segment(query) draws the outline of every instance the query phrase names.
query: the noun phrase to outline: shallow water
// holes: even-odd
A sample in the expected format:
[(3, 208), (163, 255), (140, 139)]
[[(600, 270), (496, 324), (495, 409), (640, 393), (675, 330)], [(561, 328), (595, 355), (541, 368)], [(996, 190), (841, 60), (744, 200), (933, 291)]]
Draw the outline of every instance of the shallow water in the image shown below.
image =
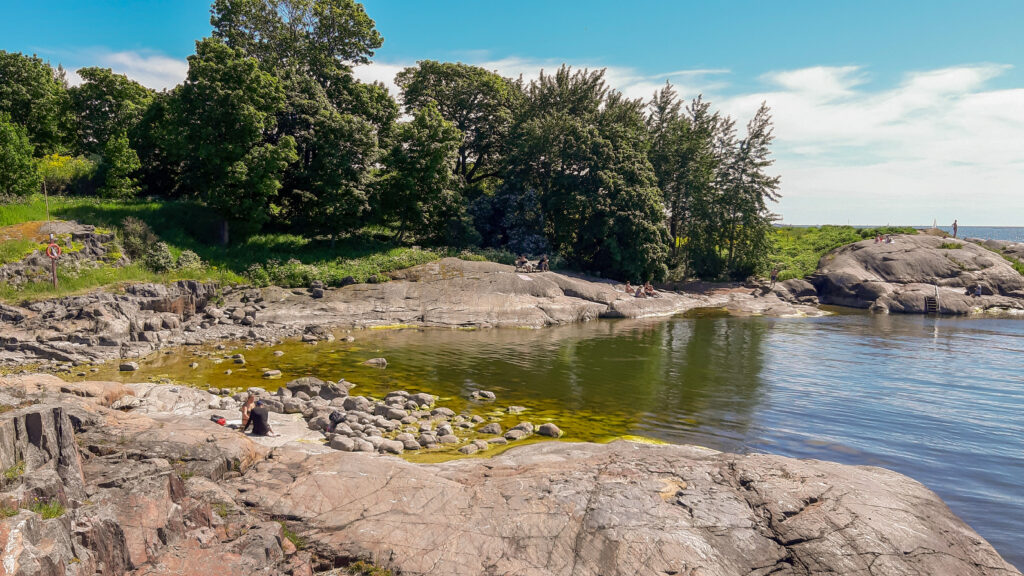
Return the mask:
[[(529, 408), (521, 419), (558, 422), (569, 439), (598, 440), (613, 436), (637, 435), (737, 452), (764, 452), (886, 467), (911, 476), (939, 493), (952, 509), (994, 545), (1008, 561), (1024, 568), (1024, 389), (1024, 320), (990, 318), (968, 319), (854, 314), (811, 319), (704, 318), (639, 321), (604, 321), (539, 330), (506, 329), (473, 331), (421, 330), (355, 331), (356, 342), (307, 345), (291, 342), (277, 347), (243, 351), (249, 361), (246, 369), (178, 352), (145, 359), (140, 373), (103, 375), (131, 380), (162, 375), (199, 385), (265, 386), (305, 374), (357, 383), (352, 394), (379, 395), (396, 388), (440, 394), (446, 405), (482, 414), (513, 404)], [(494, 390), (499, 400), (493, 405), (470, 402), (467, 395), (477, 389)], [(390, 362), (386, 370), (361, 366), (360, 361), (382, 355)], [(283, 380), (269, 382), (259, 377), (261, 367), (282, 369)], [(272, 357), (272, 350), (284, 350), (284, 357)], [(201, 368), (187, 368), (194, 359)]]

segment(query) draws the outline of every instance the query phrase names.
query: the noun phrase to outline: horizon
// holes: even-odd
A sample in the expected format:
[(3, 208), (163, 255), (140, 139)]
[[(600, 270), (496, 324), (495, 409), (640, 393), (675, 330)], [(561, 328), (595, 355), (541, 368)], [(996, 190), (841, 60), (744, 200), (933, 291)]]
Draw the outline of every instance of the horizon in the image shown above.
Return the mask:
[[(772, 108), (776, 135), (773, 173), (782, 176), (782, 202), (771, 207), (784, 221), (811, 222), (961, 220), (1005, 227), (1005, 214), (1024, 214), (1024, 71), (1019, 66), (1023, 49), (1014, 26), (1024, 17), (1024, 4), (1001, 0), (978, 7), (946, 2), (887, 4), (880, 2), (822, 6), (806, 1), (774, 6), (748, 1), (723, 7), (642, 2), (627, 12), (610, 2), (544, 4), (536, 1), (475, 6), (456, 22), (450, 16), (460, 5), (450, 0), (434, 3), (370, 0), (363, 3), (385, 40), (369, 65), (354, 68), (360, 80), (384, 82), (395, 97), (394, 74), (421, 59), (464, 62), (528, 80), (563, 63), (579, 68), (604, 68), (609, 85), (628, 96), (647, 99), (668, 80), (688, 99), (701, 94), (743, 126), (763, 100)], [(168, 5), (152, 0), (104, 0), (86, 4), (57, 0), (45, 8), (46, 28), (19, 24), (41, 19), (34, 6), (13, 6), (0, 28), (0, 50), (34, 53), (71, 71), (86, 66), (108, 67), (154, 89), (167, 88), (183, 80), (195, 41), (210, 34), (208, 0), (188, 0)]]

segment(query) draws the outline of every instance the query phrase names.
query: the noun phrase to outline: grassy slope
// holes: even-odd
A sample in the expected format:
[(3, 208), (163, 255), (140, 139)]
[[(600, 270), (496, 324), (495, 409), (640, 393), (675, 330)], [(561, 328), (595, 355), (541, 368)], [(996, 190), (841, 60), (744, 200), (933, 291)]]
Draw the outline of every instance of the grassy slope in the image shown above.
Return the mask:
[(823, 226), (819, 227), (781, 227), (776, 229), (775, 248), (773, 260), (780, 268), (779, 281), (795, 278), (802, 278), (816, 271), (821, 256), (838, 247), (882, 234), (916, 234), (916, 230), (912, 228), (889, 227), (881, 228), (856, 228), (849, 226)]
[[(141, 201), (125, 202), (73, 197), (50, 197), (49, 202), (50, 217), (113, 228), (117, 227), (125, 217), (132, 216), (148, 223), (163, 242), (167, 242), (176, 257), (185, 249), (195, 251), (207, 265), (201, 269), (176, 271), (166, 274), (157, 274), (140, 265), (85, 271), (76, 277), (62, 276), (60, 290), (56, 292), (46, 283), (31, 284), (19, 290), (0, 285), (0, 299), (38, 298), (83, 291), (94, 287), (126, 281), (172, 281), (178, 279), (211, 279), (223, 282), (248, 282), (254, 265), (265, 272), (254, 275), (276, 284), (288, 286), (306, 286), (313, 280), (321, 280), (330, 285), (337, 285), (348, 275), (359, 281), (395, 270), (435, 260), (448, 254), (483, 259), (481, 255), (470, 255), (447, 249), (427, 250), (396, 245), (390, 241), (390, 231), (379, 229), (365, 229), (338, 241), (333, 249), (328, 241), (311, 240), (295, 235), (279, 233), (257, 234), (223, 248), (215, 244), (216, 216), (203, 206), (190, 202)], [(46, 205), (40, 195), (21, 203), (0, 205), (0, 227), (46, 219)], [(0, 249), (0, 260), (9, 250), (13, 254), (25, 248), (13, 245)], [(505, 260), (508, 255), (496, 253), (485, 255), (489, 259)]]

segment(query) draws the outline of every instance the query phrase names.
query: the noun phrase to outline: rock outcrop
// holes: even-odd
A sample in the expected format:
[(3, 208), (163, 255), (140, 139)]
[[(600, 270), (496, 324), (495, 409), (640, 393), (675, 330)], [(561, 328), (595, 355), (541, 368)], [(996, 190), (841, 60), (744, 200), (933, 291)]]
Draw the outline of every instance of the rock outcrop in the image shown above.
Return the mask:
[[(1024, 278), (1001, 256), (976, 244), (922, 234), (918, 235), (897, 235), (891, 244), (866, 240), (838, 248), (822, 258), (817, 272), (808, 279), (815, 288), (820, 303), (870, 309), (881, 312), (923, 313), (934, 311), (943, 314), (967, 314), (988, 309), (1024, 309)], [(784, 286), (800, 293), (807, 293), (804, 286)], [(937, 300), (937, 310), (928, 310), (929, 298)], [(979, 288), (981, 295), (974, 295)]]
[(300, 335), (304, 341), (333, 341), (332, 329), (400, 324), (443, 327), (543, 326), (603, 318), (634, 318), (671, 315), (700, 307), (730, 306), (744, 313), (789, 315), (814, 312), (813, 308), (784, 303), (771, 294), (763, 300), (747, 293), (699, 295), (662, 292), (658, 298), (636, 298), (612, 282), (548, 272), (518, 274), (512, 266), (449, 258), (397, 272), (391, 282), (353, 285), (327, 290), (316, 286), (317, 296), (304, 289), (220, 287), (193, 281), (183, 281), (168, 285), (134, 284), (117, 293), (99, 291), (85, 295), (36, 302), (21, 306), (0, 304), (0, 364), (13, 365), (41, 361), (73, 364), (142, 356), (163, 347), (244, 338), (261, 343)]
[[(488, 460), (478, 458), (421, 466), (388, 455), (339, 452), (291, 442), (271, 450), (206, 419), (192, 400), (171, 401), (170, 390), (140, 389), (149, 413), (104, 408), (103, 386), (93, 384), (74, 394), (62, 391), (53, 376), (0, 378), (0, 402), (26, 404), (0, 414), (0, 462), (6, 467), (0, 492), (0, 541), (4, 575), (42, 575), (273, 574), (308, 575), (368, 560), (405, 575), (494, 574), (550, 575), (591, 574), (814, 575), (837, 574), (1020, 575), (930, 491), (907, 477), (882, 469), (761, 455), (731, 455), (689, 446), (655, 446), (621, 441), (606, 445), (549, 442), (520, 447)], [(307, 381), (295, 385), (312, 391), (325, 385)]]

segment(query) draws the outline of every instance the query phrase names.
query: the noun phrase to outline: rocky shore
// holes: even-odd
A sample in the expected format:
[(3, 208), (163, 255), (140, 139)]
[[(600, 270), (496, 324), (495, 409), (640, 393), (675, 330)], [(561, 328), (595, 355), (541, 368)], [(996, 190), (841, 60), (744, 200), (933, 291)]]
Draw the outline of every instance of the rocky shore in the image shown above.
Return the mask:
[[(653, 446), (621, 441), (603, 445), (550, 442), (514, 448), (496, 457), (417, 466), (389, 454), (337, 451), (287, 426), (286, 418), (299, 417), (308, 425), (318, 418), (277, 413), (271, 423), (287, 432), (283, 438), (252, 438), (212, 422), (207, 415), (215, 396), (194, 389), (101, 382), (67, 383), (48, 375), (0, 377), (0, 466), (4, 467), (0, 531), (5, 575), (223, 574), (343, 574), (360, 559), (404, 575), (494, 574), (704, 574), (849, 574), (1020, 575), (934, 495), (912, 479), (882, 469), (761, 455), (731, 455), (689, 446)], [(316, 398), (341, 392), (345, 385), (323, 383)], [(404, 403), (430, 400), (399, 395)]]
[(310, 341), (333, 339), (335, 328), (404, 325), (439, 327), (539, 327), (604, 318), (638, 318), (670, 315), (701, 307), (727, 307), (740, 313), (783, 315), (817, 315), (822, 313), (810, 306), (782, 301), (776, 294), (759, 295), (750, 290), (705, 294), (661, 293), (659, 298), (635, 298), (613, 282), (549, 272), (523, 274), (506, 265), (449, 258), (397, 272), (389, 282), (352, 285), (335, 289), (313, 286), (303, 289), (221, 287), (187, 280), (169, 285), (129, 285), (118, 291), (99, 291), (84, 295), (18, 305), (0, 304), (0, 365), (14, 366), (38, 362), (78, 364), (141, 357), (163, 347), (202, 344), (228, 339), (268, 343), (295, 336)]

